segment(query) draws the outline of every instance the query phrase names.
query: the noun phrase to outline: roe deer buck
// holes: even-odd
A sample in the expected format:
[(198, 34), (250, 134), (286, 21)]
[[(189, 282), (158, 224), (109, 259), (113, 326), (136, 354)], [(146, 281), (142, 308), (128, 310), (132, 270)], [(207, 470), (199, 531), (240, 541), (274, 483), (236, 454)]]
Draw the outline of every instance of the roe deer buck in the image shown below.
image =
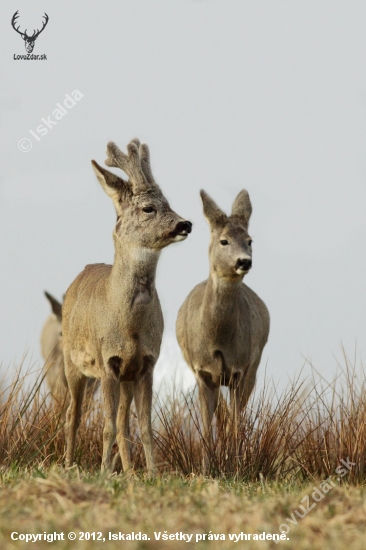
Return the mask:
[(230, 407), (236, 430), (238, 416), (245, 406), (255, 384), (256, 373), (269, 332), (269, 313), (263, 301), (248, 287), (242, 281), (252, 266), (252, 242), (248, 232), (248, 225), (252, 210), (250, 199), (246, 190), (242, 190), (234, 200), (231, 216), (227, 216), (203, 190), (201, 192), (204, 214), (210, 226), (211, 236), (209, 251), (210, 273), (208, 280), (200, 283), (190, 293), (180, 308), (176, 324), (177, 339), (186, 361), (192, 370), (198, 382), (200, 406), (205, 439), (210, 449), (213, 442), (211, 425), (214, 413), (217, 409), (220, 392), (220, 385), (228, 386), (230, 391)]
[(159, 355), (163, 329), (163, 318), (155, 284), (156, 269), (161, 249), (172, 243), (186, 239), (191, 230), (192, 224), (178, 216), (171, 208), (155, 181), (151, 172), (148, 147), (135, 139), (128, 144), (128, 155), (124, 154), (113, 142), (108, 143), (106, 165), (123, 169), (130, 180), (125, 181), (92, 161), (96, 175), (105, 192), (112, 198), (117, 212), (117, 221), (113, 234), (115, 253), (113, 265), (97, 264), (87, 266), (71, 285), (66, 294), (63, 310), (63, 328), (65, 369), (71, 395), (71, 401), (67, 414), (67, 443), (66, 464), (71, 467), (74, 458), (75, 440), (80, 417), (84, 386), (88, 377), (100, 378), (103, 397), (104, 417), (102, 470), (111, 468), (111, 449), (117, 436), (117, 442), (124, 472), (131, 469), (129, 419), (129, 408), (134, 397), (141, 437), (143, 444), (149, 477), (154, 474), (153, 443), (151, 420), (153, 369)]
[[(47, 318), (42, 330), (41, 337), (41, 350), (42, 356), (45, 362), (44, 367), (46, 373), (45, 378), (52, 395), (60, 404), (65, 403), (66, 407), (69, 402), (67, 394), (68, 390), (68, 386), (64, 368), (63, 351), (62, 324), (62, 304), (46, 291), (44, 293), (51, 306), (52, 312)], [(87, 385), (87, 394), (88, 400), (99, 387), (99, 382), (89, 378)]]

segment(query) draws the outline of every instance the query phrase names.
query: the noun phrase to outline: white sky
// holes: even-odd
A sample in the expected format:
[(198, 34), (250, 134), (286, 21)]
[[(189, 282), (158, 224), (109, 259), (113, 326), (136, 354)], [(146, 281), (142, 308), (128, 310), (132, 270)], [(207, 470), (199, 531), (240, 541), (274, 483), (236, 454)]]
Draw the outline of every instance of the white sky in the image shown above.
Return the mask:
[[(248, 188), (254, 208), (250, 229), (254, 242), (254, 267), (244, 281), (264, 299), (271, 313), (271, 332), (259, 371), (261, 380), (264, 369), (280, 383), (298, 372), (308, 357), (328, 380), (334, 376), (342, 342), (352, 357), (356, 346), (361, 357), (365, 347), (365, 287), (366, 101), (366, 3), (355, 1), (138, 0), (59, 2), (12, 0), (0, 5), (2, 81), (0, 95), (1, 122), (0, 225), (0, 357), (4, 366), (17, 364), (26, 350), (35, 362), (40, 357), (39, 334), (50, 309), (42, 291), (46, 289), (59, 299), (86, 263), (113, 261), (112, 231), (116, 220), (111, 200), (103, 193), (91, 169), (90, 158), (104, 163), (106, 143), (113, 139), (122, 149), (135, 135), (150, 145), (154, 174), (175, 211), (194, 222), (193, 234), (186, 241), (164, 249), (158, 269), (157, 284), (166, 322), (165, 345), (156, 371), (157, 379), (166, 379), (177, 364), (183, 376), (189, 375), (175, 343), (174, 327), (177, 310), (193, 286), (208, 276), (208, 230), (202, 214), (198, 190), (203, 187), (227, 212), (240, 189)], [(45, 10), (50, 23), (36, 41), (34, 54), (47, 54), (47, 61), (14, 61), (13, 54), (25, 54), (24, 43), (9, 25), (12, 15), (18, 9), (21, 28), (39, 28)], [(29, 134), (76, 88), (85, 95), (39, 142)], [(23, 154), (16, 145), (24, 136), (33, 140), (32, 150)]]

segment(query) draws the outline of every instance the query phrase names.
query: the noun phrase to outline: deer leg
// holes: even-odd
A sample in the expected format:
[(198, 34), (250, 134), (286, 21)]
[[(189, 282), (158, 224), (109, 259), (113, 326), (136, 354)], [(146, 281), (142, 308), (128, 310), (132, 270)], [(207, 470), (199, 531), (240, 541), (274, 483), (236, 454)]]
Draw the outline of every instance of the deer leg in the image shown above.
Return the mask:
[(235, 435), (237, 435), (240, 414), (246, 406), (255, 384), (257, 368), (260, 362), (260, 356), (259, 359), (253, 363), (245, 374), (233, 380), (230, 386), (230, 403), (231, 415), (234, 425)]
[(238, 425), (240, 408), (242, 391), (243, 386), (246, 382), (243, 376), (240, 381), (236, 375), (229, 385), (230, 393), (230, 427), (233, 431), (235, 439), (237, 438), (238, 430)]
[(218, 399), (217, 407), (215, 412), (217, 421), (217, 427), (223, 432), (227, 432), (227, 428), (230, 418), (230, 410), (227, 405), (226, 401), (221, 392), (219, 392)]
[(256, 374), (260, 361), (260, 356), (248, 369), (246, 373), (237, 380), (234, 380), (232, 385), (230, 385), (230, 392), (231, 410), (234, 417), (238, 418), (238, 417), (245, 407), (253, 390), (255, 384), (256, 378)]
[(69, 391), (68, 384), (65, 372), (64, 359), (62, 354), (58, 361), (58, 366), (60, 373), (58, 381), (58, 387), (57, 392), (60, 401), (63, 405), (64, 410), (62, 416), (64, 417), (67, 409), (69, 405), (70, 401)]
[(116, 419), (119, 395), (119, 383), (115, 376), (111, 373), (104, 376), (101, 381), (101, 385), (103, 398), (104, 418), (103, 441), (103, 450), (101, 470), (103, 471), (111, 469), (111, 450), (116, 438)]
[(240, 413), (245, 407), (253, 390), (256, 380), (256, 374), (257, 368), (259, 364), (259, 360), (255, 367), (250, 368), (247, 374), (244, 379), (239, 382), (238, 393), (237, 402), (238, 400), (238, 413)]
[(65, 368), (70, 394), (70, 403), (67, 410), (66, 421), (66, 441), (67, 445), (66, 456), (66, 467), (71, 467), (73, 464), (75, 451), (76, 435), (80, 422), (82, 410), (82, 405), (85, 387), (87, 379), (77, 368), (71, 361), (71, 359), (65, 357)]
[(91, 408), (91, 406), (94, 395), (99, 387), (100, 383), (100, 380), (95, 378), (88, 378), (87, 381), (85, 393), (85, 409), (87, 409)]
[(153, 381), (153, 373), (154, 363), (152, 357), (144, 357), (142, 370), (134, 381), (134, 396), (138, 420), (141, 439), (144, 449), (147, 467), (148, 476), (149, 478), (154, 477), (156, 470), (153, 455), (153, 438), (151, 417), (152, 409), (152, 397), (153, 393), (152, 389)]
[(200, 408), (203, 426), (203, 434), (206, 441), (212, 448), (213, 441), (212, 428), (212, 424), (213, 416), (217, 408), (220, 388), (218, 387), (211, 387), (207, 386), (205, 382), (200, 378), (198, 378), (198, 384), (199, 396)]
[(116, 455), (113, 466), (113, 470), (119, 469), (119, 462), (121, 459), (124, 473), (132, 469), (130, 446), (130, 408), (133, 397), (133, 382), (120, 381), (120, 395), (118, 412), (117, 417), (117, 441), (119, 449), (119, 453)]
[(212, 451), (213, 445), (212, 422), (214, 414), (218, 404), (220, 389), (219, 387), (208, 387), (204, 381), (200, 378), (198, 378), (198, 384), (200, 408), (203, 426), (203, 435), (207, 445), (208, 445), (208, 452), (204, 454), (203, 467), (204, 474), (208, 472), (210, 464), (210, 452)]
[(241, 408), (240, 410), (243, 410), (248, 401), (251, 394), (253, 390), (256, 380), (258, 367), (261, 360), (262, 355), (261, 353), (257, 360), (250, 366), (244, 381), (243, 380), (243, 385), (241, 393), (241, 400), (240, 404)]

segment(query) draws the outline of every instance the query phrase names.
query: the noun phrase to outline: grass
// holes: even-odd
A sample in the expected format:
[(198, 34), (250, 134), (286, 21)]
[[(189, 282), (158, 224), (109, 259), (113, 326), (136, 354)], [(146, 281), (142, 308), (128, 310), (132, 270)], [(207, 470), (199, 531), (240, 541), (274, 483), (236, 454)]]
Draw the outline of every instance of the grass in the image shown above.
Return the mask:
[[(332, 384), (326, 384), (319, 379), (303, 382), (298, 378), (278, 395), (275, 387), (266, 383), (261, 391), (254, 392), (240, 420), (237, 433), (215, 425), (215, 447), (209, 451), (202, 435), (198, 402), (195, 391), (183, 394), (177, 390), (156, 397), (154, 407), (155, 454), (160, 473), (171, 473), (185, 476), (202, 474), (203, 454), (210, 451), (210, 477), (255, 482), (261, 479), (280, 482), (302, 482), (325, 477), (333, 473), (342, 459), (349, 459), (356, 464), (349, 474), (348, 483), (364, 484), (366, 472), (366, 378), (363, 372), (359, 375), (347, 359), (344, 370)], [(47, 392), (41, 372), (36, 380), (27, 373), (23, 376), (19, 370), (9, 385), (4, 389), (0, 411), (0, 468), (21, 468), (63, 466), (65, 444), (63, 404), (55, 402)], [(83, 470), (95, 473), (100, 469), (103, 420), (102, 404), (98, 398), (87, 403), (78, 435), (76, 454), (76, 461)], [(144, 455), (138, 432), (136, 415), (132, 413), (132, 452), (135, 471), (144, 470)]]
[[(289, 541), (279, 542), (289, 548), (343, 548), (350, 544), (356, 550), (364, 547), (366, 499), (365, 475), (366, 435), (366, 397), (364, 372), (359, 373), (345, 356), (345, 366), (335, 381), (328, 385), (318, 377), (304, 382), (298, 378), (279, 394), (274, 386), (266, 383), (261, 391), (255, 392), (242, 416), (237, 434), (215, 425), (215, 447), (209, 451), (202, 436), (196, 393), (183, 394), (177, 390), (156, 396), (154, 407), (155, 452), (159, 473), (155, 481), (144, 479), (144, 458), (135, 415), (132, 414), (132, 449), (135, 477), (100, 475), (103, 416), (99, 399), (87, 403), (78, 435), (76, 458), (78, 466), (68, 472), (63, 469), (65, 441), (64, 436), (64, 406), (48, 396), (41, 373), (37, 378), (19, 370), (9, 384), (3, 384), (0, 411), (0, 506), (3, 514), (0, 523), (0, 544), (2, 549), (22, 548), (27, 543), (10, 539), (10, 532), (28, 533), (101, 531), (108, 538), (108, 532), (144, 532), (151, 541), (57, 541), (57, 548), (115, 547), (126, 543), (131, 548), (175, 548), (179, 545), (228, 548), (239, 546), (273, 548), (278, 546), (272, 541), (231, 541), (227, 535), (245, 533), (280, 533), (279, 526), (287, 524)], [(182, 532), (194, 535), (190, 542), (156, 541), (153, 532)], [(330, 475), (333, 483), (318, 502), (311, 497), (315, 487), (319, 490)], [(225, 535), (225, 540), (195, 542), (195, 537), (211, 533)], [(205, 452), (210, 452), (211, 469), (208, 476), (202, 476), (202, 459)], [(343, 461), (354, 463), (340, 475), (336, 472)], [(302, 520), (304, 506), (316, 503)], [(37, 548), (44, 548), (49, 542), (37, 541)]]
[[(339, 550), (352, 546), (353, 550), (363, 549), (366, 532), (365, 520), (366, 490), (343, 486), (336, 487), (303, 519), (291, 527), (287, 540), (276, 545), (273, 541), (247, 541), (237, 543), (228, 539), (230, 535), (244, 533), (279, 533), (279, 527), (300, 505), (300, 500), (312, 492), (314, 484), (287, 485), (275, 483), (246, 483), (205, 479), (201, 477), (161, 476), (152, 482), (118, 476), (109, 477), (77, 472), (65, 473), (52, 468), (49, 472), (38, 471), (3, 474), (0, 493), (0, 505), (2, 512), (0, 545), (3, 550), (26, 547), (26, 543), (10, 541), (10, 533), (68, 533), (101, 532), (106, 542), (81, 541), (55, 541), (56, 548), (116, 548), (125, 543), (129, 549), (193, 547), (229, 549), (245, 544), (246, 549), (284, 547), (298, 549), (313, 548)], [(108, 532), (145, 533), (150, 541), (108, 541)], [(170, 534), (181, 533), (192, 535), (191, 542), (155, 541), (154, 532)], [(225, 536), (225, 540), (196, 542), (196, 536), (211, 533)], [(49, 548), (47, 541), (36, 542), (38, 548)]]

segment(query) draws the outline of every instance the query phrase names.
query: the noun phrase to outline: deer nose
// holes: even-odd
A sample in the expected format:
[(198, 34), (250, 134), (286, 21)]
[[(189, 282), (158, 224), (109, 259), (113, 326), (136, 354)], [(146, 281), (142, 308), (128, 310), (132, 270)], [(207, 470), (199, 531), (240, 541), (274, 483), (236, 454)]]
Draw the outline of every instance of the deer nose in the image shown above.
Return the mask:
[(238, 269), (245, 271), (251, 269), (252, 265), (252, 261), (250, 258), (246, 258), (244, 259), (238, 258), (236, 264), (235, 268)]
[(191, 233), (192, 229), (192, 223), (189, 221), (182, 221), (177, 224), (176, 229), (177, 233), (181, 233), (185, 232), (187, 233)]

